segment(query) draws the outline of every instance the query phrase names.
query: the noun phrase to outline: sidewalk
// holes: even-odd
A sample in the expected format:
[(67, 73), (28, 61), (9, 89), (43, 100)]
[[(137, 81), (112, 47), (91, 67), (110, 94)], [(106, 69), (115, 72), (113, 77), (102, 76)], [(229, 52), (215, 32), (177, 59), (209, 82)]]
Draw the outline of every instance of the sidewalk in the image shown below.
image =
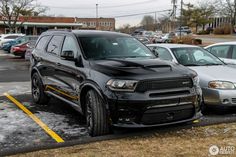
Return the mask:
[(194, 34), (193, 36), (197, 38), (215, 38), (228, 39), (235, 39), (236, 41), (236, 35), (232, 34), (234, 35), (216, 35), (212, 34), (208, 35), (198, 35)]

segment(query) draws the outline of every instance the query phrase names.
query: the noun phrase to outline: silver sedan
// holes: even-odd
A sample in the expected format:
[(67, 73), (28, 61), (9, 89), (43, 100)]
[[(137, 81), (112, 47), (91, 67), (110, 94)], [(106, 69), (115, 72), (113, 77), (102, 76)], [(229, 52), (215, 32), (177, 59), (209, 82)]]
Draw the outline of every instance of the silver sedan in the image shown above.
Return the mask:
[(232, 106), (236, 106), (236, 69), (228, 66), (218, 58), (202, 48), (195, 46), (188, 45), (170, 44), (149, 44), (148, 47), (152, 49), (155, 54), (161, 59), (172, 61), (181, 64), (190, 68), (198, 73), (200, 80), (200, 86), (202, 89), (204, 106), (219, 106), (223, 107)]

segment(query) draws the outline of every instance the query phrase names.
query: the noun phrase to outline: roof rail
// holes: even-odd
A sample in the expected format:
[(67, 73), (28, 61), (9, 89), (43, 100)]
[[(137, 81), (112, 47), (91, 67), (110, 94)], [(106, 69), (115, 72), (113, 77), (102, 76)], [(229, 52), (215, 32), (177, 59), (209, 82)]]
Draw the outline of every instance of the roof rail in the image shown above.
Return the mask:
[(50, 29), (48, 30), (46, 31), (64, 31), (71, 32), (71, 29)]

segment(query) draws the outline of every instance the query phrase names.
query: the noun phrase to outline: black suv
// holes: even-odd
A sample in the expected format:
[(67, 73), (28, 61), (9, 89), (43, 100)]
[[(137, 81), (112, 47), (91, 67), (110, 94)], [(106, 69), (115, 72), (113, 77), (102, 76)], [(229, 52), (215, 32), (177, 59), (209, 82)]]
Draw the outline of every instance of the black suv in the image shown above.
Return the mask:
[(109, 133), (111, 126), (130, 127), (146, 127), (180, 123), (191, 121), (199, 117), (199, 105), (201, 101), (201, 91), (198, 85), (198, 77), (196, 73), (182, 66), (170, 62), (162, 61), (156, 58), (150, 50), (135, 38), (128, 35), (114, 32), (80, 30), (76, 31), (54, 31), (44, 32), (40, 37), (32, 54), (31, 64), (32, 95), (34, 102), (41, 104), (45, 104), (49, 101), (50, 97), (55, 97), (69, 104), (86, 117), (89, 133), (93, 136), (103, 135)]

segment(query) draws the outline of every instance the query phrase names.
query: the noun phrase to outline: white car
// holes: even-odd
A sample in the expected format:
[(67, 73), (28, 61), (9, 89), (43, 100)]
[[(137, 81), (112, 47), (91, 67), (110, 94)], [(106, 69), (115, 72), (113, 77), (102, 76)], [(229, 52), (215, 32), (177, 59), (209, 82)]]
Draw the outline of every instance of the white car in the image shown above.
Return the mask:
[(5, 42), (14, 40), (19, 37), (24, 36), (24, 34), (2, 34), (0, 37), (0, 49), (2, 47)]
[(236, 42), (221, 42), (223, 43), (218, 43), (210, 45), (204, 48), (213, 54), (218, 57), (225, 62), (225, 63), (230, 64), (236, 65)]
[(196, 46), (180, 44), (150, 44), (146, 46), (148, 46), (155, 54), (157, 56), (161, 59), (174, 62), (178, 64), (181, 64), (197, 72), (200, 80), (200, 86), (202, 90), (203, 94), (203, 100), (202, 111), (209, 107), (223, 107), (221, 108), (236, 106), (236, 69), (231, 67), (227, 65), (223, 62), (217, 57), (213, 55), (209, 52), (200, 47)]

